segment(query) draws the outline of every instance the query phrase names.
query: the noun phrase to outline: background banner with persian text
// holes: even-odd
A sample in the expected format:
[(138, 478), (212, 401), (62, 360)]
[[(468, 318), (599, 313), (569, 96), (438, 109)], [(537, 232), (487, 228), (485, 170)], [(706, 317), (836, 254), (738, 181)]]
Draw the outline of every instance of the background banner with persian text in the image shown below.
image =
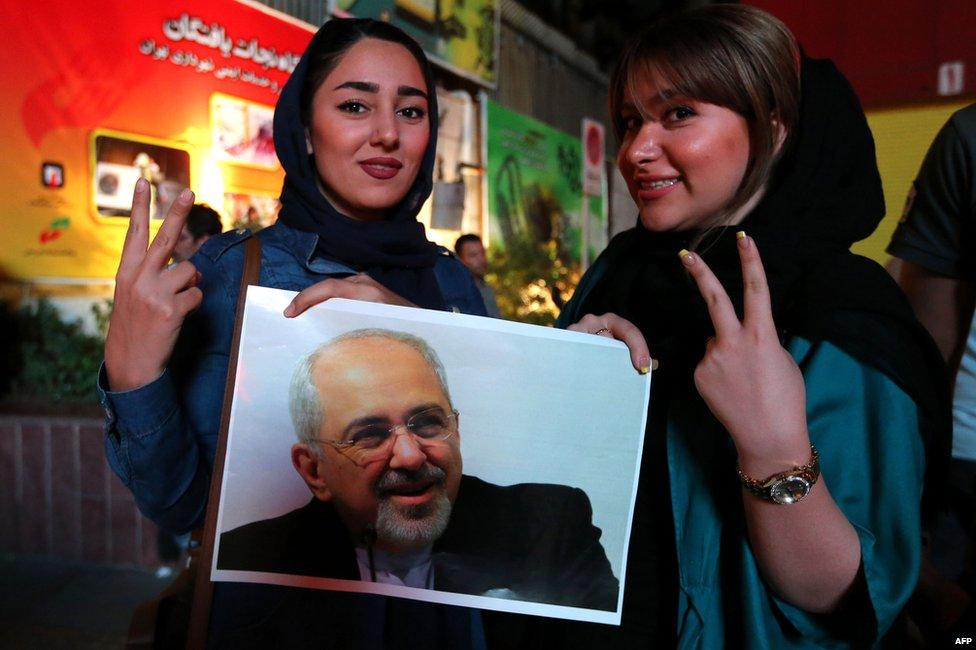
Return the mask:
[[(187, 185), (204, 201), (223, 211), (228, 196), (277, 197), (283, 176), (274, 154), (270, 120), (277, 96), (313, 33), (311, 26), (257, 5), (234, 0), (146, 1), (136, 6), (122, 0), (102, 0), (97, 3), (5, 3), (0, 13), (9, 29), (0, 45), (0, 73), (5, 130), (0, 135), (0, 209), (5, 244), (0, 250), (0, 279), (25, 280), (40, 278), (112, 278), (128, 222), (132, 188), (139, 177), (148, 178), (153, 188), (153, 216), (161, 219), (169, 202)], [(273, 214), (258, 216), (273, 219), (276, 206), (266, 200), (261, 208)], [(227, 227), (237, 217), (224, 215)]]

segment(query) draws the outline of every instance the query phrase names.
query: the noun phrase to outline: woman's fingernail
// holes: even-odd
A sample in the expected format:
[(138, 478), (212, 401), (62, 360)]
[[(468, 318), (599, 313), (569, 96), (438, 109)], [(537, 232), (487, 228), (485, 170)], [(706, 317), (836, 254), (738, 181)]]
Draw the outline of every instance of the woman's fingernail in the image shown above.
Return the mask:
[(148, 183), (146, 179), (140, 177), (136, 182), (135, 187), (135, 191), (140, 194), (146, 191), (148, 187)]
[(295, 311), (295, 307), (293, 303), (291, 303), (285, 308), (284, 312), (284, 316), (287, 317), (291, 317), (293, 316)]
[(191, 202), (193, 199), (193, 192), (189, 188), (185, 188), (181, 191), (179, 199), (183, 202)]
[(682, 249), (678, 254), (683, 264), (687, 267), (689, 267), (693, 265), (695, 261), (695, 255), (686, 249)]
[(639, 358), (638, 363), (638, 370), (641, 375), (646, 375), (650, 370), (650, 359), (646, 355)]
[(750, 241), (745, 232), (746, 231), (738, 231), (736, 234), (737, 242), (740, 248), (745, 249), (749, 247)]
[(746, 235), (745, 231), (741, 230), (736, 232), (736, 238), (740, 240), (745, 239)]

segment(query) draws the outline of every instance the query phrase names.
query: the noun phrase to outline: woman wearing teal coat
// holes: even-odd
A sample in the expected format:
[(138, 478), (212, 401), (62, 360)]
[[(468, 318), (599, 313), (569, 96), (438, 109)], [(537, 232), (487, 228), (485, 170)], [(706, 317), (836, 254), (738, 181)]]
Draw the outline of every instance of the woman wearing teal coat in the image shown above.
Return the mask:
[(936, 353), (896, 287), (876, 264), (848, 252), (851, 244), (869, 235), (885, 213), (871, 135), (853, 90), (830, 62), (805, 59), (784, 24), (758, 9), (736, 5), (713, 5), (676, 15), (652, 26), (626, 49), (611, 82), (611, 118), (620, 143), (618, 164), (640, 213), (636, 227), (616, 237), (589, 271), (560, 319), (564, 327), (624, 339), (641, 371), (657, 360), (626, 579), (623, 621), (621, 628), (582, 628), (573, 635), (590, 646), (595, 635), (620, 647), (842, 647), (875, 645), (891, 626), (915, 587), (920, 561), (920, 517), (927, 461), (931, 472), (946, 443), (944, 380)]

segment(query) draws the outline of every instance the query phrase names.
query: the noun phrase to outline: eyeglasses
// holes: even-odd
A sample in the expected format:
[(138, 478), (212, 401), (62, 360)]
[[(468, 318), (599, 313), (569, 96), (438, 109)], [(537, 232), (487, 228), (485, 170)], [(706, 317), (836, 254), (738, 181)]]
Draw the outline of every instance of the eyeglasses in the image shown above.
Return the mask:
[(445, 445), (446, 441), (458, 431), (458, 411), (454, 410), (447, 412), (438, 406), (416, 412), (405, 423), (388, 426), (380, 423), (357, 426), (348, 431), (346, 441), (319, 440), (322, 444), (329, 445), (358, 465), (363, 466), (379, 460), (386, 460), (391, 455), (396, 437), (402, 433), (410, 433), (422, 448), (434, 448)]

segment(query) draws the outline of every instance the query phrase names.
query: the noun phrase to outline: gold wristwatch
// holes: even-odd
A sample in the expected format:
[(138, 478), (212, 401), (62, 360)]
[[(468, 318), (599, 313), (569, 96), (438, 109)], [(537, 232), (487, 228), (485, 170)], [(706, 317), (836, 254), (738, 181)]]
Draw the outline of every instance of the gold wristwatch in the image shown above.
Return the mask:
[(807, 496), (820, 475), (819, 454), (816, 448), (811, 444), (811, 458), (806, 464), (794, 467), (790, 470), (775, 474), (763, 480), (754, 479), (746, 475), (737, 464), (736, 470), (743, 487), (756, 496), (770, 502), (781, 505), (790, 505), (798, 502)]

